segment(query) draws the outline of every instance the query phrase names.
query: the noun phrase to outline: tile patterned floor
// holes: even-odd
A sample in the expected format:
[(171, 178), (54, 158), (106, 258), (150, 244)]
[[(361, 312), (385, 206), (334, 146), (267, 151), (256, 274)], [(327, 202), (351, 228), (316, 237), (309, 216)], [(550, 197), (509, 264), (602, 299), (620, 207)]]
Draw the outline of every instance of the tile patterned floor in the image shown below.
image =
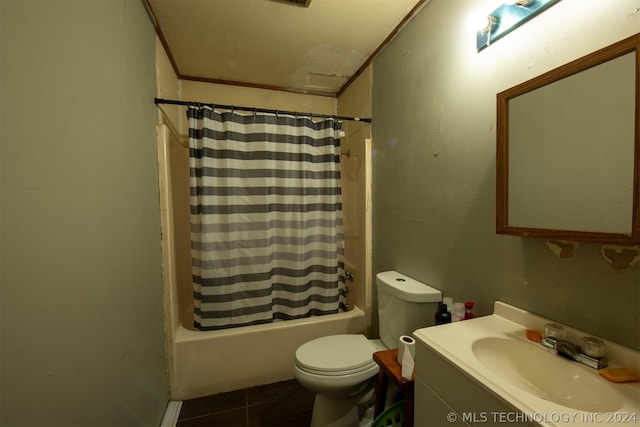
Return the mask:
[(308, 427), (310, 424), (314, 395), (305, 389), (295, 380), (281, 382), (184, 401), (180, 413), (177, 427), (200, 426), (223, 427)]

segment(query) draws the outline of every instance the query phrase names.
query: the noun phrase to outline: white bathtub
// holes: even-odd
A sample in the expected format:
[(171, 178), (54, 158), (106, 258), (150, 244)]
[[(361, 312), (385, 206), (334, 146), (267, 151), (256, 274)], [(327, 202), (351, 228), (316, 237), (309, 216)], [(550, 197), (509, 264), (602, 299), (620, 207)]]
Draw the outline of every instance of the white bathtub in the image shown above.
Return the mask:
[(328, 335), (347, 333), (363, 333), (365, 326), (364, 312), (357, 307), (345, 313), (216, 331), (200, 331), (190, 330), (180, 326), (175, 330), (169, 371), (170, 379), (171, 400), (183, 400), (285, 380), (293, 379), (293, 366), (296, 349), (302, 344), (312, 339)]

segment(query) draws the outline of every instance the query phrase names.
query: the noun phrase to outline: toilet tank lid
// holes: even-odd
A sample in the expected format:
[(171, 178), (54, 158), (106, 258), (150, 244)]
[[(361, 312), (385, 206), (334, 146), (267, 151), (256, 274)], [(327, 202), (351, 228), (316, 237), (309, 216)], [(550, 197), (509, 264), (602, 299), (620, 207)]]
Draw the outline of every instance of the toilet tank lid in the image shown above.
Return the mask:
[(395, 271), (380, 272), (376, 276), (376, 282), (379, 289), (381, 288), (393, 295), (403, 300), (413, 302), (438, 302), (442, 301), (442, 295), (441, 291), (423, 283)]

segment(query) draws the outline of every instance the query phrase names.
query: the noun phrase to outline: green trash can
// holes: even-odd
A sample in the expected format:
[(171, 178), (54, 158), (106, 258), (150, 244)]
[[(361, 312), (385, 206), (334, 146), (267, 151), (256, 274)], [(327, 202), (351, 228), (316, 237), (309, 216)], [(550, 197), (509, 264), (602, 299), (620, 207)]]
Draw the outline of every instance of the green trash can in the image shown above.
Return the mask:
[(404, 427), (406, 422), (405, 411), (405, 400), (400, 400), (388, 408), (383, 411), (373, 422), (372, 427)]

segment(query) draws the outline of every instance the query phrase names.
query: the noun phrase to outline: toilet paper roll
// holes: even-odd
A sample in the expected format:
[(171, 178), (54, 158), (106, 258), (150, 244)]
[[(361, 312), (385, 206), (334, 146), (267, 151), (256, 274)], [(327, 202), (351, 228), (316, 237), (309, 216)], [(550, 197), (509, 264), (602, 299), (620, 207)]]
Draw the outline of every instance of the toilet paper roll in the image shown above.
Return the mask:
[(407, 353), (409, 354), (412, 360), (415, 358), (415, 340), (409, 336), (404, 335), (399, 338), (398, 353), (397, 360), (400, 365), (403, 365), (404, 354)]
[(403, 358), (401, 366), (401, 373), (402, 377), (409, 380), (413, 380), (415, 364), (414, 358), (413, 358), (408, 350), (406, 350), (403, 355)]

